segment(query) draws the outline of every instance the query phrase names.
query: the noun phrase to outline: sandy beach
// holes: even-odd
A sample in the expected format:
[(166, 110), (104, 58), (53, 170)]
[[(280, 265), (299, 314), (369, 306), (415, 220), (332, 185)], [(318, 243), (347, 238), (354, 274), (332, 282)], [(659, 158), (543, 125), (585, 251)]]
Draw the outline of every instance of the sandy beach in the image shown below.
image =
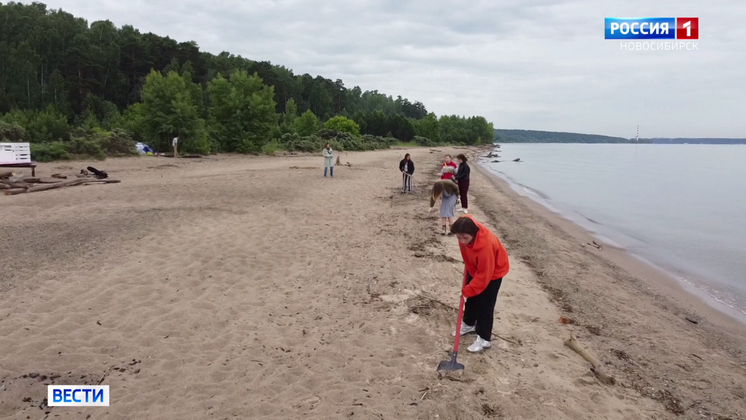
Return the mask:
[[(746, 328), (686, 292), (661, 273), (606, 245), (600, 250), (582, 244), (593, 240), (588, 233), (518, 194), (472, 162), (471, 213), (495, 231), (507, 248), (512, 266), (498, 297), (493, 347), (481, 355), (464, 351), (474, 338), (465, 336), (458, 359), (467, 367), (461, 378), (439, 379), (435, 368), (451, 351), (463, 267), (456, 239), (439, 235), (437, 212), (427, 213), (429, 192), (443, 154), (468, 151), (451, 149), (412, 149), (339, 154), (350, 166), (336, 167), (334, 180), (322, 178), (322, 156), (214, 156), (203, 159), (138, 158), (40, 164), (36, 174), (74, 173), (89, 165), (105, 170), (122, 184), (82, 186), (0, 198), (2, 262), (0, 274), (0, 419), (298, 419), (746, 419)], [(111, 407), (46, 407), (46, 384), (109, 384)], [(601, 384), (581, 357), (563, 344), (572, 334), (616, 378), (616, 385)], [(414, 194), (402, 194), (398, 162), (408, 151), (417, 165)]]

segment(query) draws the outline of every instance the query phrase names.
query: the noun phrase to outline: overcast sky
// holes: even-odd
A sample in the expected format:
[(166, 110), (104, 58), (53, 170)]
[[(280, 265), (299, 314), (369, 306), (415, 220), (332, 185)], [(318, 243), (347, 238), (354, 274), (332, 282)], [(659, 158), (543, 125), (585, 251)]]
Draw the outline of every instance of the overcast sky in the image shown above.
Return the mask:
[[(255, 60), (265, 60), (288, 67), (296, 73), (343, 80), (346, 85), (421, 101), (435, 114), (483, 115), (497, 127), (578, 132), (633, 137), (638, 123), (641, 137), (746, 137), (746, 0), (711, 0), (707, 2), (688, 0), (588, 0), (570, 1), (548, 0), (343, 0), (179, 0), (42, 0), (49, 8), (62, 9), (90, 21), (109, 19), (117, 25), (130, 24), (141, 30), (183, 41), (195, 40), (202, 50), (214, 53), (226, 51)], [(700, 17), (699, 51), (620, 51), (620, 41), (604, 39), (604, 17), (658, 17)]]

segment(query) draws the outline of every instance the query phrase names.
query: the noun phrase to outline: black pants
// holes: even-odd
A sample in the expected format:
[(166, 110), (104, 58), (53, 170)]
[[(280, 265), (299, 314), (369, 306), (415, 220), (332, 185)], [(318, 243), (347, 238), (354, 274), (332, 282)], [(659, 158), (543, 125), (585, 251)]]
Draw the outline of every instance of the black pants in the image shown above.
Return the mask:
[[(494, 314), (494, 310), (498, 293), (501, 286), (502, 278), (491, 281), (485, 290), (477, 296), (471, 297), (466, 300), (463, 321), (466, 325), (473, 326), (476, 324), (476, 333), (483, 339), (487, 341), (491, 341)], [(467, 285), (472, 279), (471, 275), (467, 274)]]
[(403, 186), (402, 191), (405, 192), (410, 192), (412, 189), (412, 176), (408, 174), (402, 173), (403, 179)]
[(458, 185), (460, 193), (461, 204), (462, 208), (467, 209), (468, 209), (468, 199), (467, 195), (469, 190), (470, 180), (468, 179), (461, 179), (463, 180), (459, 180)]

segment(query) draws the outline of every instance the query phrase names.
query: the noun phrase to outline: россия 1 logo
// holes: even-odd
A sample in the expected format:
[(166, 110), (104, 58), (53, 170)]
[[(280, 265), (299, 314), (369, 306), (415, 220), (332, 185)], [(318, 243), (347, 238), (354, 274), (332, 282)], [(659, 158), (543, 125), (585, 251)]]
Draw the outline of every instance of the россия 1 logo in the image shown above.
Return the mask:
[[(652, 18), (605, 18), (605, 39), (618, 40), (657, 40), (661, 41), (670, 40), (690, 41), (699, 39), (698, 17), (650, 17)], [(653, 49), (677, 50), (681, 49), (694, 50), (698, 49), (696, 42), (662, 43), (631, 43), (622, 43), (622, 49)], [(656, 46), (660, 48), (652, 48)]]
[(694, 40), (698, 39), (699, 32), (698, 23), (698, 18), (679, 18), (668, 17), (664, 18), (605, 18), (605, 39), (679, 39)]

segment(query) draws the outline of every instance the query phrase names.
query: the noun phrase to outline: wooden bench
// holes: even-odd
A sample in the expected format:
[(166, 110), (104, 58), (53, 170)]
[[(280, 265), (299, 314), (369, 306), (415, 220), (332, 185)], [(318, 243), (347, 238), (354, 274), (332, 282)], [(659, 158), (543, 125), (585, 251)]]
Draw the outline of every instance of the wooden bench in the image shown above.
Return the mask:
[(32, 177), (35, 177), (35, 173), (36, 163), (32, 162), (23, 162), (21, 163), (0, 163), (0, 167), (17, 168), (31, 168), (32, 170)]
[(31, 161), (30, 144), (28, 143), (0, 143), (0, 167), (19, 168), (32, 168), (32, 177), (35, 177), (35, 173), (36, 163)]

